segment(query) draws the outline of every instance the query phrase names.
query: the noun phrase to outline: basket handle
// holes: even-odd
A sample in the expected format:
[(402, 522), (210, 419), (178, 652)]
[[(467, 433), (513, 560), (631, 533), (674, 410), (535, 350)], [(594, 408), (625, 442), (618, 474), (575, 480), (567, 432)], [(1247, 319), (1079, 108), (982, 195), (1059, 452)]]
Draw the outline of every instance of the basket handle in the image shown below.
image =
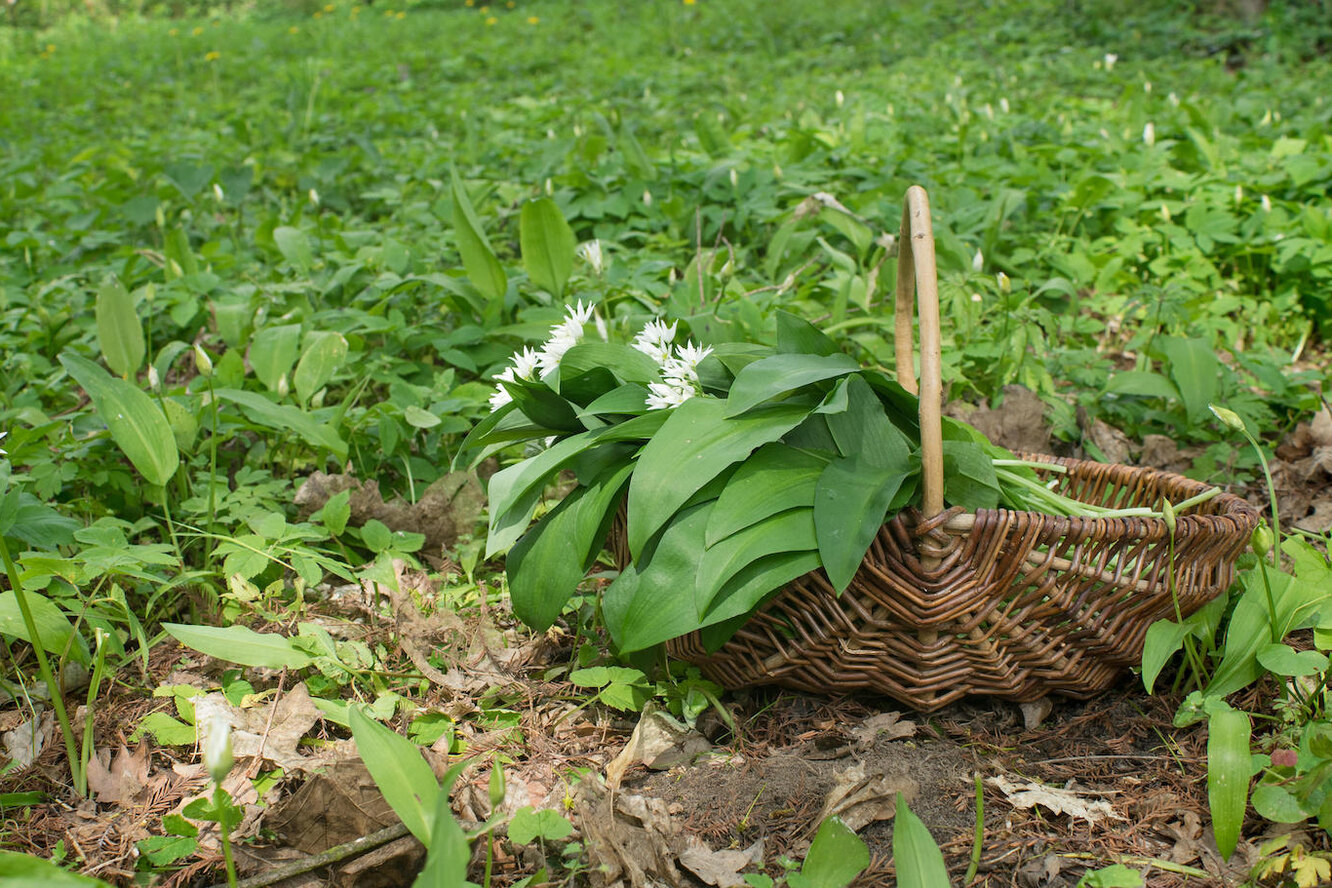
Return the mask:
[[(926, 518), (934, 517), (944, 510), (941, 411), (942, 388), (941, 375), (941, 337), (935, 250), (928, 196), (921, 186), (911, 186), (905, 195), (899, 243), (898, 270), (895, 301), (895, 356), (898, 381), (908, 391), (919, 396), (919, 414), (922, 462), (923, 512)], [(913, 364), (913, 308), (918, 309), (920, 333), (920, 383), (918, 392)]]

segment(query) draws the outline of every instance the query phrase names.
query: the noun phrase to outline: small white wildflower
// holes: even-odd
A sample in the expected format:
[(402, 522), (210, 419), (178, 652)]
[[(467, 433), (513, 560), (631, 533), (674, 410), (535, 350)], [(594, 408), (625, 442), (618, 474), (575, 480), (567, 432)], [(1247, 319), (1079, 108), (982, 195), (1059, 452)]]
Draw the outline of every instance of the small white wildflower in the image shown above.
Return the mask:
[(218, 184), (214, 182), (213, 190), (216, 201), (220, 203), (223, 202), (225, 196), (222, 187)]
[(558, 367), (565, 353), (576, 345), (581, 335), (581, 325), (578, 326), (576, 335), (571, 329), (572, 318), (552, 331), (552, 336), (547, 341), (537, 356), (537, 362), (540, 369), (540, 376), (543, 380), (553, 374)]
[(845, 97), (842, 90), (838, 89), (835, 93), (835, 103), (838, 108), (844, 107)]
[(490, 408), (492, 413), (497, 411), (512, 401), (512, 397), (508, 391), (501, 386), (489, 397)]
[(676, 347), (676, 353), (678, 360), (688, 367), (691, 372), (695, 371), (702, 360), (712, 353), (712, 348), (699, 346), (690, 342), (685, 345)]
[(651, 207), (653, 200), (650, 190), (645, 189), (642, 196), (642, 201), (645, 207)]
[(160, 388), (161, 383), (160, 376), (155, 366), (150, 364), (147, 371), (147, 379), (150, 389), (155, 391)]
[(309, 188), (308, 197), (310, 203), (316, 206), (320, 206), (320, 197), (315, 188)]
[(970, 298), (973, 303), (981, 303), (983, 300), (982, 295), (977, 292), (972, 293)]
[(1010, 113), (1010, 105), (1009, 100), (1005, 97), (1000, 98), (1000, 108), (1003, 113)]
[(290, 393), (290, 384), (287, 376), (284, 372), (280, 377), (277, 383), (276, 392), (280, 398), (284, 398)]
[(609, 333), (606, 321), (598, 314), (595, 314), (593, 319), (598, 336), (604, 342), (609, 342)]
[(978, 273), (983, 270), (984, 263), (984, 259), (982, 251), (978, 250), (974, 256), (972, 262), (972, 267), (973, 271)]
[(645, 401), (646, 406), (651, 410), (670, 409), (693, 397), (695, 393), (692, 387), (672, 385), (667, 383), (649, 383), (649, 394)]
[(1104, 67), (1107, 72), (1112, 71), (1118, 59), (1117, 53), (1106, 53), (1104, 56)]
[(1266, 193), (1261, 196), (1260, 204), (1263, 212), (1270, 213), (1272, 208), (1270, 198)]
[(729, 179), (732, 186), (734, 188), (738, 187), (738, 173), (735, 167), (732, 167), (729, 172)]
[(577, 323), (580, 333), (583, 326), (590, 321), (595, 309), (595, 302), (585, 306), (580, 299), (576, 306), (566, 306), (566, 316), (569, 321), (573, 321)]
[(1179, 107), (1180, 101), (1176, 93), (1172, 91), (1168, 94), (1167, 99), (1172, 107)]
[(513, 355), (511, 371), (513, 376), (530, 381), (534, 380), (534, 375), (538, 362), (538, 354), (535, 348), (528, 347)]
[(581, 244), (576, 248), (576, 255), (588, 264), (594, 273), (599, 276), (602, 272), (604, 267), (604, 257), (601, 242), (595, 239)]
[(1156, 139), (1154, 124), (1149, 121), (1144, 127), (1142, 137), (1144, 144), (1150, 148), (1154, 146)]
[(1000, 291), (1005, 294), (1012, 292), (1011, 291), (1011, 282), (1008, 276), (1004, 272), (1000, 271), (996, 273), (996, 278)]

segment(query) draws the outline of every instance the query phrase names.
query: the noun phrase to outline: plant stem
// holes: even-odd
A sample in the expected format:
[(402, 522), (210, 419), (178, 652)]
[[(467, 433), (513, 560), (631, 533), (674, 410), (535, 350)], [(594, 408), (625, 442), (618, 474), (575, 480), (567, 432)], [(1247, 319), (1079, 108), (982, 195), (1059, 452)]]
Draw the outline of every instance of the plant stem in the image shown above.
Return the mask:
[(1259, 561), (1260, 571), (1263, 579), (1269, 610), (1269, 619), (1271, 639), (1273, 643), (1281, 643), (1281, 634), (1277, 626), (1277, 615), (1274, 601), (1274, 597), (1267, 569), (1266, 559), (1261, 557)]
[(63, 702), (63, 684), (57, 681), (51, 670), (44, 645), (41, 639), (15, 564), (8, 549), (4, 536), (0, 534), (0, 555), (37, 660), (40, 677), (46, 683), (53, 708), (60, 726), (76, 794), (80, 797), (86, 797), (86, 773), (82, 767), (70, 722)]
[(230, 797), (222, 787), (220, 782), (215, 782), (214, 805), (219, 814), (219, 831), (223, 852), (228, 888), (237, 888), (237, 878), (230, 838), (230, 828), (223, 813), (224, 809), (232, 804)]
[[(1280, 524), (1277, 500), (1273, 478), (1265, 455), (1259, 443), (1248, 431), (1246, 426), (1242, 433), (1253, 447), (1260, 461), (1268, 488), (1270, 505), (1272, 516), (1272, 530), (1274, 538), (1271, 557), (1273, 565), (1278, 565), (1280, 556)], [(1269, 599), (1271, 594), (1269, 589)], [(1264, 577), (1266, 582), (1266, 573)]]
[(979, 772), (974, 775), (975, 793), (975, 807), (976, 811), (973, 840), (969, 865), (962, 881), (962, 885), (969, 885), (977, 874), (982, 854), (984, 831), (983, 800), (983, 778)]
[[(209, 490), (208, 494), (209, 510), (208, 530), (211, 535), (215, 530), (216, 506), (216, 484), (218, 425), (218, 408), (211, 373), (205, 378), (209, 395), (209, 404), (211, 408), (211, 416), (209, 478)], [(207, 547), (205, 561), (207, 569), (211, 569), (212, 559), (215, 548), (214, 543), (210, 537), (205, 543)]]

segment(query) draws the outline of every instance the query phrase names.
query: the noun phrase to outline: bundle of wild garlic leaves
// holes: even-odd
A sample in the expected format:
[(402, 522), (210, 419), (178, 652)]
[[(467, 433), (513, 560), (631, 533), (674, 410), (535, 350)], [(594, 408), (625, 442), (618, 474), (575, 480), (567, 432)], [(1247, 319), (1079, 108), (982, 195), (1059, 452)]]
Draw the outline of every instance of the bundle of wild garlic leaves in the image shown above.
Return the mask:
[[(490, 416), (473, 428), (454, 463), (470, 465), (520, 442), (539, 442), (539, 451), (499, 471), (489, 480), (490, 516), (487, 556), (508, 550), (506, 566), (515, 614), (535, 629), (546, 629), (558, 618), (598, 556), (622, 507), (629, 562), (604, 592), (601, 615), (621, 653), (635, 652), (700, 629), (708, 647), (718, 647), (785, 583), (821, 567), (839, 593), (850, 583), (880, 526), (917, 499), (921, 472), (918, 400), (885, 372), (864, 368), (815, 327), (790, 314), (777, 314), (775, 346), (721, 342), (712, 347), (676, 343), (677, 325), (651, 320), (631, 342), (616, 342), (595, 309), (573, 305), (540, 349), (524, 349), (498, 377)], [(1147, 509), (1112, 510), (1068, 498), (1052, 490), (1032, 468), (964, 423), (944, 418), (944, 500), (970, 510), (997, 507), (1090, 517), (1153, 514)], [(546, 488), (563, 469), (573, 471), (578, 486), (532, 525)]]

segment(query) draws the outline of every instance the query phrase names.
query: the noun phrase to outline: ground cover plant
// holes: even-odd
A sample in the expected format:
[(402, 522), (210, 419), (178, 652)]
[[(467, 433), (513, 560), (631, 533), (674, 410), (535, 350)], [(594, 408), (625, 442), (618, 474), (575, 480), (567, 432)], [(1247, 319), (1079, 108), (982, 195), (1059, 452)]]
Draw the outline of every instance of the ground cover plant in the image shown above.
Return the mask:
[[(110, 883), (209, 884), (227, 870), (272, 867), (266, 847), (313, 853), (371, 834), (413, 833), (431, 856), (392, 858), (434, 882), (607, 884), (634, 871), (719, 884), (842, 884), (856, 873), (820, 871), (843, 819), (871, 845), (863, 881), (889, 885), (910, 858), (935, 873), (917, 820), (888, 840), (899, 791), (934, 834), (953, 884), (1183, 884), (1320, 884), (1329, 871), (1328, 570), (1332, 426), (1322, 394), (1332, 316), (1332, 161), (1325, 8), (1287, 3), (1249, 21), (1226, 9), (1149, 10), (1108, 2), (906, 7), (737, 0), (273, 5), (19, 3), (0, 29), (0, 550), (0, 633), (6, 638), (4, 873), (46, 880), (43, 861)], [(581, 303), (627, 343), (649, 322), (719, 356), (780, 347), (780, 331), (808, 325), (865, 381), (893, 363), (891, 300), (900, 198), (913, 183), (931, 191), (944, 317), (944, 374), (954, 411), (1003, 446), (1158, 465), (1249, 495), (1270, 521), (1234, 590), (1194, 616), (1153, 630), (1142, 675), (1100, 702), (1056, 704), (1047, 724), (1016, 725), (1009, 707), (969, 703), (919, 723), (850, 701), (725, 692), (695, 670), (609, 656), (615, 639), (600, 610), (614, 566), (593, 547), (577, 555), (568, 594), (540, 602), (542, 634), (520, 626), (525, 591), (503, 555), (529, 517), (556, 519), (569, 480), (543, 477), (516, 521), (485, 510), (484, 488), (546, 446), (527, 429), (474, 446), (526, 388), (499, 377)], [(420, 767), (387, 774), (373, 759), (404, 760), (401, 743), (422, 750), (445, 784), (428, 798), (393, 789), (423, 779)], [(305, 843), (313, 813), (357, 807), (380, 785), (381, 808)], [(681, 764), (711, 745), (715, 755), (664, 785), (643, 780), (638, 763)], [(622, 373), (665, 421), (680, 387)], [(831, 794), (858, 780), (874, 784), (869, 803)], [(349, 777), (353, 735), (370, 771)], [(1110, 738), (1093, 724), (1108, 712), (1125, 731)], [(847, 777), (851, 753), (880, 770)], [(1109, 796), (1053, 792), (1069, 780)], [(709, 782), (729, 797), (706, 804)]]

